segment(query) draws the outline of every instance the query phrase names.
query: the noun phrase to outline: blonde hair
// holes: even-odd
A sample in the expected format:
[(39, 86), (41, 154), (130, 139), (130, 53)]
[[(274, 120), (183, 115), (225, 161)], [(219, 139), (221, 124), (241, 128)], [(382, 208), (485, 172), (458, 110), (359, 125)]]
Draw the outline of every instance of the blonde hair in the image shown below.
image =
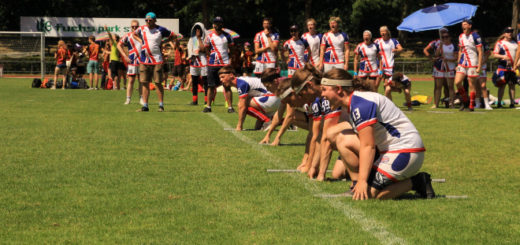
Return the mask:
[(370, 34), (370, 37), (372, 37), (372, 34), (370, 30), (365, 30), (363, 33), (363, 35), (366, 33)]
[(305, 23), (308, 24), (310, 22), (314, 23), (316, 26), (317, 23), (315, 19), (314, 18), (311, 18), (307, 19)]
[(63, 40), (59, 40), (58, 43), (58, 48), (61, 47), (66, 47), (66, 45), (64, 41)]
[(334, 21), (338, 23), (339, 25), (341, 22), (341, 18), (337, 16), (331, 16), (329, 20), (329, 23)]
[[(318, 85), (321, 83), (322, 73), (319, 71), (313, 66), (308, 63), (307, 62), (303, 68), (296, 71), (293, 76), (291, 80), (292, 80), (292, 87), (294, 88), (298, 87), (302, 84), (307, 81), (311, 81), (315, 84)], [(310, 80), (308, 79), (311, 78)]]
[(136, 23), (139, 27), (139, 21), (134, 19), (134, 20), (131, 21), (131, 23)]
[(383, 31), (387, 31), (389, 36), (390, 37), (391, 37), (391, 33), (388, 27), (386, 26), (381, 26), (380, 28), (380, 32)]

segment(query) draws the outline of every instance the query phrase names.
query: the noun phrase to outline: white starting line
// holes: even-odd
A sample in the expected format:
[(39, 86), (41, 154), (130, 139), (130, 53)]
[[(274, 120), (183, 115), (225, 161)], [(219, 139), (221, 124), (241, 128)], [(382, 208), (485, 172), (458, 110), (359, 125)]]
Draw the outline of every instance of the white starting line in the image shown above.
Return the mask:
[[(380, 243), (385, 244), (404, 244), (407, 242), (402, 238), (397, 236), (386, 229), (386, 225), (369, 217), (362, 211), (354, 207), (348, 202), (342, 202), (341, 199), (329, 198), (325, 200), (334, 208), (342, 212), (344, 216), (353, 221), (358, 223), (363, 230), (372, 235), (379, 240)], [(284, 161), (283, 161), (249, 138), (240, 133), (240, 131), (230, 130), (229, 132), (243, 142), (249, 145), (268, 161), (274, 164), (281, 169), (288, 169)], [(323, 192), (315, 181), (310, 181), (301, 175), (289, 175), (299, 182), (313, 195), (323, 194)], [(230, 128), (232, 127), (213, 113), (207, 113), (209, 116), (224, 128)]]

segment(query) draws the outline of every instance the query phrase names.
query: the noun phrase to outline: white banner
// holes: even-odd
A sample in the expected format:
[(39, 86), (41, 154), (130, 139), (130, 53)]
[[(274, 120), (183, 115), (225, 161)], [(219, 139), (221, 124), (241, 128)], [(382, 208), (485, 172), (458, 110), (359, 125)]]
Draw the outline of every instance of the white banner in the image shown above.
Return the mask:
[[(133, 18), (86, 18), (64, 17), (20, 17), (20, 31), (44, 31), (46, 37), (87, 37), (91, 35), (95, 35), (105, 31), (103, 26), (107, 25), (108, 30), (121, 36), (131, 31), (130, 25)], [(164, 27), (177, 33), (179, 33), (179, 19), (174, 19), (158, 18), (156, 24)], [(144, 25), (147, 23), (142, 19), (135, 19), (138, 20), (140, 25)]]

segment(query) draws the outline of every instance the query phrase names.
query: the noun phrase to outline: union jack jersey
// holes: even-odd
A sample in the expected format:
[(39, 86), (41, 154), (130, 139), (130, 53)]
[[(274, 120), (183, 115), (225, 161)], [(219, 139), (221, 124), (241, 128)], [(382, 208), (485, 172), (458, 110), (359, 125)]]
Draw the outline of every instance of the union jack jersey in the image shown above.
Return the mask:
[(466, 36), (463, 32), (459, 37), (459, 42), (460, 52), (462, 52), (461, 57), (458, 63), (461, 66), (467, 68), (474, 68), (478, 67), (478, 52), (477, 47), (482, 47), (482, 41), (480, 36), (475, 32), (473, 32)]
[(236, 84), (239, 97), (239, 98), (243, 98), (248, 96), (248, 95), (252, 97), (257, 97), (262, 96), (266, 94), (270, 94), (270, 93), (265, 87), (261, 81), (261, 79), (256, 77), (247, 77), (244, 76), (236, 78)]
[(314, 35), (310, 34), (310, 32), (308, 32), (303, 34), (301, 38), (307, 42), (310, 49), (310, 55), (308, 49), (305, 50), (304, 56), (304, 60), (307, 62), (311, 63), (312, 65), (316, 65), (320, 62), (319, 57), (320, 59), (320, 46), (323, 35), (318, 33)]
[(344, 32), (333, 33), (331, 32), (327, 32), (322, 36), (321, 46), (325, 47), (324, 62), (326, 64), (340, 64), (344, 63), (345, 59), (345, 55), (344, 48), (349, 42), (348, 35)]
[(209, 57), (208, 66), (224, 66), (230, 64), (230, 59), (228, 46), (233, 46), (233, 40), (229, 33), (223, 31), (219, 36), (216, 32), (217, 31), (213, 31), (207, 35), (204, 41), (205, 48), (209, 48), (210, 52)]
[(385, 41), (383, 38), (379, 38), (375, 40), (375, 42), (379, 47), (380, 52), (381, 56), (383, 69), (388, 69), (393, 68), (394, 62), (394, 54), (392, 50), (397, 48), (398, 45), (400, 45), (398, 41), (394, 38), (390, 38), (390, 39)]
[(427, 45), (428, 46), (425, 48), (430, 49), (434, 50), (429, 54), (434, 55), (436, 51), (436, 50), (439, 46), (441, 42), (440, 39), (437, 39), (432, 41)]
[(161, 26), (151, 29), (146, 25), (145, 25), (138, 28), (135, 33), (142, 41), (142, 45), (139, 56), (139, 60), (140, 64), (154, 65), (163, 63), (163, 56), (161, 50), (161, 43), (163, 38), (169, 38), (176, 35), (175, 33)]
[(352, 126), (356, 133), (368, 126), (373, 125), (375, 144), (381, 153), (392, 153), (421, 152), (425, 151), (423, 143), (418, 131), (410, 120), (406, 116), (391, 100), (380, 94), (372, 92), (366, 92), (354, 91), (350, 98), (349, 103), (346, 109), (342, 111), (341, 117), (344, 118), (346, 117)]
[(441, 55), (443, 59), (441, 60), (442, 64), (442, 69), (439, 71), (451, 71), (455, 70), (456, 65), (456, 61), (445, 61), (446, 59), (455, 60), (457, 59), (458, 46), (455, 45), (451, 43), (447, 45), (443, 44), (440, 45), (441, 50), (440, 48)]
[(364, 42), (363, 42), (359, 44), (358, 45), (355, 50), (355, 53), (359, 55), (360, 59), (360, 66), (359, 71), (361, 71), (365, 73), (368, 73), (377, 72), (378, 68), (378, 61), (377, 56), (380, 51), (379, 47), (376, 43), (372, 43), (368, 45)]
[(142, 44), (139, 40), (134, 37), (134, 32), (130, 32), (125, 35), (120, 39), (119, 43), (126, 46), (128, 49), (128, 56), (131, 62), (127, 65), (134, 65), (134, 66), (139, 64), (139, 54), (141, 50)]
[(308, 46), (309, 46), (307, 42), (303, 39), (299, 39), (295, 41), (291, 38), (284, 43), (283, 47), (287, 50), (289, 54), (287, 63), (288, 65), (288, 69), (292, 69), (297, 70), (303, 67), (305, 62), (304, 57), (304, 53)]
[(505, 60), (503, 59), (499, 59), (498, 66), (498, 68), (507, 69), (507, 68), (511, 68), (513, 63), (515, 59), (516, 53), (518, 46), (518, 44), (514, 42), (514, 40), (509, 41), (503, 40), (501, 40), (496, 43), (493, 53), (495, 54), (504, 55), (508, 57), (509, 58)]
[[(261, 53), (262, 54), (257, 57), (257, 62), (264, 63), (276, 63), (276, 55), (273, 50), (269, 49), (265, 51)], [(264, 48), (269, 46), (268, 37), (263, 31), (256, 33), (254, 40), (254, 43), (258, 43), (260, 48)], [(269, 36), (273, 42), (278, 43), (279, 41), (279, 34), (277, 33), (270, 33)]]
[(307, 115), (314, 121), (321, 121), (322, 118), (327, 119), (335, 117), (340, 116), (341, 112), (341, 108), (334, 110), (330, 107), (330, 100), (329, 102), (326, 98), (320, 97), (316, 97), (314, 101), (310, 104), (310, 106), (306, 104), (304, 107), (307, 111)]

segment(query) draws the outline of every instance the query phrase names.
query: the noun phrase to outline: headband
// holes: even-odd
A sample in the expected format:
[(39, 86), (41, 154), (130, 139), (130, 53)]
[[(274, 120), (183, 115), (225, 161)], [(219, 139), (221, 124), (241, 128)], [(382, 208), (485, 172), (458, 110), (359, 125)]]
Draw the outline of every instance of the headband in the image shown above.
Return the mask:
[(294, 90), (290, 87), (282, 93), (279, 97), (282, 101), (284, 99), (291, 94)]
[(306, 78), (304, 83), (303, 83), (295, 89), (294, 90), (295, 94), (299, 94), (300, 91), (304, 88), (308, 81), (312, 81), (313, 77), (312, 74), (310, 75)]
[(336, 86), (349, 87), (353, 86), (352, 81), (353, 80), (345, 80), (322, 78), (321, 83), (321, 85), (330, 86)]

